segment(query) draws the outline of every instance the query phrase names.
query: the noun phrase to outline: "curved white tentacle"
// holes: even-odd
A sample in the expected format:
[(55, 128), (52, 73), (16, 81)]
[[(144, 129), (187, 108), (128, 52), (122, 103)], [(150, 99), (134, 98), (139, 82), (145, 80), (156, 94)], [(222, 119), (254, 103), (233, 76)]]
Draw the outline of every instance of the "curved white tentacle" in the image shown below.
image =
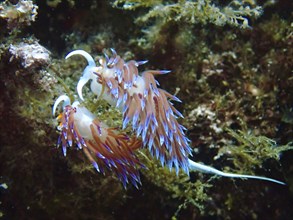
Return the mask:
[(241, 178), (246, 179), (244, 178), (256, 179), (261, 180), (268, 181), (283, 185), (287, 185), (285, 183), (274, 179), (265, 177), (249, 175), (236, 174), (230, 173), (226, 173), (222, 171), (218, 170), (214, 168), (203, 164), (197, 163), (189, 159), (188, 159), (190, 171), (197, 171), (216, 175), (231, 178)]
[(85, 84), (91, 79), (87, 77), (80, 77), (80, 80), (78, 81), (77, 88), (76, 87), (78, 95), (81, 100), (84, 101), (83, 95), (82, 93), (82, 89)]
[(55, 115), (56, 111), (57, 108), (59, 104), (63, 101), (64, 103), (63, 102), (63, 107), (64, 107), (71, 104), (70, 98), (66, 95), (62, 95), (58, 97), (53, 106), (52, 111), (53, 116)]
[(95, 78), (96, 77), (93, 73), (93, 68), (97, 67), (93, 58), (90, 54), (83, 50), (76, 50), (71, 52), (64, 58), (66, 59), (70, 58), (72, 56), (76, 55), (80, 55), (84, 57), (87, 61), (88, 62), (88, 66), (84, 69), (83, 74), (80, 78), (80, 79), (77, 85), (77, 93), (81, 100), (84, 100), (83, 96), (82, 91), (83, 86), (91, 79)]
[(83, 50), (75, 50), (66, 55), (65, 59), (67, 59), (71, 57), (72, 56), (76, 55), (80, 55), (84, 57), (87, 61), (88, 62), (88, 66), (96, 67), (94, 66), (96, 66), (95, 62), (93, 58), (90, 54)]

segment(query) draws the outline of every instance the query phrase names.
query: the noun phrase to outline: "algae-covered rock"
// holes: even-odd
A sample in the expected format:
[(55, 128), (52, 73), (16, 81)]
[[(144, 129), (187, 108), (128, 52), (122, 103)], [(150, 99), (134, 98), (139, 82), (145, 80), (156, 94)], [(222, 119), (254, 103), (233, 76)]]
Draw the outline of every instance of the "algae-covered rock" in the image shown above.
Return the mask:
[(19, 59), (23, 68), (35, 68), (45, 66), (49, 64), (50, 62), (50, 52), (45, 48), (38, 43), (36, 42), (33, 44), (29, 44), (21, 42), (20, 44), (16, 45), (11, 44), (9, 50), (9, 51), (11, 55), (10, 62), (11, 62), (16, 59)]
[[(210, 0), (192, 1), (131, 0), (105, 1), (83, 1), (67, 0), (41, 1), (10, 0), (0, 3), (0, 85), (0, 145), (0, 219), (198, 219), (212, 218), (237, 219), (290, 219), (293, 214), (292, 207), (293, 198), (292, 133), (293, 80), (292, 75), (293, 60), (292, 33), (292, 2), (288, 0), (275, 2), (269, 1), (214, 1)], [(174, 105), (186, 117), (177, 121), (187, 128), (186, 136), (191, 140), (192, 159), (225, 171), (271, 177), (286, 182), (286, 187), (262, 181), (220, 178), (206, 174), (192, 172), (189, 176), (180, 171), (177, 176), (175, 171), (164, 167), (144, 149), (137, 151), (137, 155), (147, 168), (140, 171), (142, 185), (137, 189), (129, 185), (126, 190), (112, 172), (97, 173), (80, 150), (75, 145), (68, 149), (66, 158), (56, 146), (59, 134), (57, 121), (52, 114), (52, 105), (58, 96), (65, 94), (77, 100), (76, 85), (87, 62), (79, 57), (64, 60), (65, 55), (76, 49), (83, 49), (90, 53), (98, 65), (105, 48), (113, 48), (126, 60), (149, 61), (138, 68), (140, 72), (149, 69), (171, 70), (170, 73), (156, 77), (161, 87), (182, 100)], [(85, 99), (82, 104), (101, 120), (120, 131), (122, 130), (122, 113), (91, 93), (87, 84), (83, 90)], [(124, 130), (129, 136), (133, 135), (131, 125)]]
[(36, 20), (38, 6), (33, 3), (33, 1), (21, 0), (16, 4), (12, 4), (9, 0), (6, 0), (2, 3), (0, 3), (0, 16), (1, 18), (6, 20), (7, 22), (7, 28), (11, 30), (14, 29), (20, 28), (23, 26), (32, 25), (30, 24)]

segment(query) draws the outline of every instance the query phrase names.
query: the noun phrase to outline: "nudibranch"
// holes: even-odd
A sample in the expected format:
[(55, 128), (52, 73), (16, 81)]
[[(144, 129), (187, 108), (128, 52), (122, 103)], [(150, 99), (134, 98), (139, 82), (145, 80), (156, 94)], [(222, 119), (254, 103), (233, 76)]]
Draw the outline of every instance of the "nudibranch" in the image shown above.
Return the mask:
[(141, 141), (135, 138), (130, 139), (127, 135), (117, 132), (114, 128), (110, 128), (105, 124), (101, 122), (86, 108), (82, 106), (76, 101), (71, 105), (69, 97), (65, 95), (61, 95), (55, 102), (53, 109), (53, 114), (54, 116), (58, 105), (63, 101), (63, 111), (57, 118), (60, 122), (59, 129), (61, 130), (57, 145), (62, 147), (64, 156), (66, 156), (67, 147), (71, 147), (74, 143), (80, 149), (82, 149), (85, 154), (97, 171), (104, 173), (104, 168), (108, 168), (109, 170), (114, 172), (125, 187), (129, 180), (136, 187), (141, 183), (138, 168), (144, 167), (139, 161), (134, 152), (137, 149), (141, 146)]
[[(181, 168), (187, 175), (191, 171), (198, 171), (225, 177), (234, 178), (247, 178), (256, 179), (274, 182), (280, 184), (284, 184), (283, 182), (273, 179), (265, 177), (230, 173), (226, 173), (209, 166), (195, 162), (188, 158), (191, 153), (190, 142), (185, 133), (185, 128), (177, 122), (177, 117), (183, 117), (181, 113), (173, 106), (172, 101), (181, 101), (175, 96), (158, 87), (159, 83), (155, 79), (154, 75), (165, 74), (170, 71), (164, 70), (149, 70), (139, 73), (138, 67), (148, 61), (135, 61), (133, 60), (126, 62), (118, 55), (114, 49), (111, 49), (112, 53), (111, 58), (104, 52), (104, 58), (99, 59), (99, 64), (97, 67), (91, 55), (82, 50), (76, 50), (69, 53), (66, 57), (66, 59), (74, 55), (80, 55), (87, 59), (88, 63), (77, 85), (77, 92), (81, 100), (83, 100), (82, 88), (87, 82), (91, 80), (90, 88), (93, 93), (105, 100), (111, 105), (121, 110), (123, 117), (123, 129), (131, 122), (132, 128), (136, 135), (142, 139), (142, 146), (149, 149), (152, 156), (160, 160), (162, 166), (168, 166), (170, 170), (174, 167), (177, 174)], [(129, 172), (135, 173), (134, 177), (137, 177), (136, 169), (131, 169), (130, 164), (140, 164), (135, 157), (129, 155), (128, 160), (132, 162), (124, 164), (127, 171), (124, 176)], [(61, 133), (63, 142), (65, 142), (68, 131)], [(69, 111), (65, 108), (65, 112), (63, 117), (66, 123), (66, 118)], [(78, 131), (81, 134), (83, 128), (80, 126)], [(77, 124), (80, 117), (77, 117), (76, 124)], [(129, 150), (125, 150), (130, 153), (134, 149)], [(88, 151), (91, 152), (91, 143)], [(119, 171), (124, 169), (119, 167)], [(87, 126), (90, 126), (88, 121)], [(73, 134), (73, 137), (77, 136)]]
[(85, 57), (88, 61), (88, 65), (85, 69), (82, 76), (79, 81), (77, 87), (77, 91), (80, 98), (83, 100), (82, 87), (91, 79), (91, 91), (95, 94), (106, 100), (112, 105), (121, 109), (123, 113), (123, 130), (131, 121), (133, 130), (137, 136), (141, 136), (144, 147), (148, 147), (151, 154), (160, 160), (163, 166), (166, 164), (170, 169), (174, 166), (178, 174), (180, 167), (187, 173), (189, 172), (188, 161), (188, 156), (191, 152), (188, 139), (183, 132), (185, 128), (176, 121), (177, 116), (182, 117), (181, 113), (174, 108), (170, 100), (180, 101), (178, 98), (163, 90), (157, 87), (158, 83), (155, 79), (153, 75), (164, 74), (170, 72), (165, 70), (151, 70), (145, 71), (140, 74), (137, 67), (147, 61), (132, 61), (126, 62), (112, 49), (113, 56), (109, 58), (105, 53), (105, 59), (99, 59), (100, 66), (96, 66), (92, 57), (86, 52), (81, 50), (73, 51), (66, 56), (66, 59), (74, 55), (79, 54)]

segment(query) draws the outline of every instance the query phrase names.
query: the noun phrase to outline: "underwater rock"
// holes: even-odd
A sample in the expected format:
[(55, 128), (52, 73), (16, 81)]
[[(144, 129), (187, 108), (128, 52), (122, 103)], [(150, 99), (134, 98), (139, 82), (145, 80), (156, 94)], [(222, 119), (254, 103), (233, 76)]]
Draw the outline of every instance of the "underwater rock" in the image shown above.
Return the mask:
[(21, 27), (23, 25), (27, 26), (31, 25), (31, 22), (34, 22), (38, 13), (37, 12), (38, 6), (34, 5), (33, 1), (21, 0), (15, 5), (13, 5), (7, 1), (4, 1), (4, 2), (0, 4), (0, 17), (5, 19), (7, 22), (7, 28), (11, 30), (17, 27)]
[(22, 42), (17, 45), (10, 45), (9, 51), (11, 55), (10, 62), (16, 59), (20, 60), (21, 64), (24, 68), (34, 69), (49, 64), (51, 59), (50, 56), (50, 51), (48, 51), (45, 47), (41, 46), (38, 42), (36, 42), (32, 44)]

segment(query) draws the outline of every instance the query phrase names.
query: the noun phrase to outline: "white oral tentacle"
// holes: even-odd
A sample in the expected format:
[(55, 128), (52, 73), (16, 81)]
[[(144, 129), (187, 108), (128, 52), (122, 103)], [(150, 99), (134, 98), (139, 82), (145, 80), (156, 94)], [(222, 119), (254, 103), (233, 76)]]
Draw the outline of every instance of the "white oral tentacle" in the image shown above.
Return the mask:
[(77, 85), (77, 93), (81, 100), (84, 100), (82, 92), (83, 85), (84, 86), (90, 79), (95, 78), (94, 74), (92, 72), (93, 68), (97, 67), (93, 58), (90, 54), (83, 50), (76, 50), (71, 52), (64, 58), (67, 59), (75, 55), (80, 55), (84, 57), (87, 61), (88, 62), (88, 66), (84, 69), (83, 74), (80, 78), (80, 79)]
[(81, 100), (84, 101), (83, 95), (82, 92), (83, 86), (88, 82), (90, 78), (83, 77), (82, 76), (78, 82), (76, 90), (77, 88), (77, 91), (78, 95)]
[(71, 104), (70, 98), (66, 95), (62, 95), (58, 97), (53, 106), (52, 111), (53, 116), (55, 115), (56, 111), (57, 108), (59, 104), (63, 101), (64, 103), (63, 102), (63, 107), (64, 107)]
[(221, 171), (209, 166), (203, 164), (197, 163), (189, 159), (188, 159), (190, 171), (197, 171), (205, 173), (212, 174), (225, 177), (232, 178), (241, 178), (246, 179), (244, 178), (256, 179), (261, 180), (268, 181), (283, 185), (287, 185), (285, 183), (274, 179), (265, 177), (249, 175), (243, 175), (239, 174), (227, 173)]
[(96, 67), (94, 66), (96, 66), (95, 62), (93, 58), (90, 54), (83, 50), (75, 50), (66, 55), (65, 59), (67, 59), (71, 57), (72, 56), (76, 55), (80, 55), (84, 57), (87, 61), (88, 62), (88, 66)]

